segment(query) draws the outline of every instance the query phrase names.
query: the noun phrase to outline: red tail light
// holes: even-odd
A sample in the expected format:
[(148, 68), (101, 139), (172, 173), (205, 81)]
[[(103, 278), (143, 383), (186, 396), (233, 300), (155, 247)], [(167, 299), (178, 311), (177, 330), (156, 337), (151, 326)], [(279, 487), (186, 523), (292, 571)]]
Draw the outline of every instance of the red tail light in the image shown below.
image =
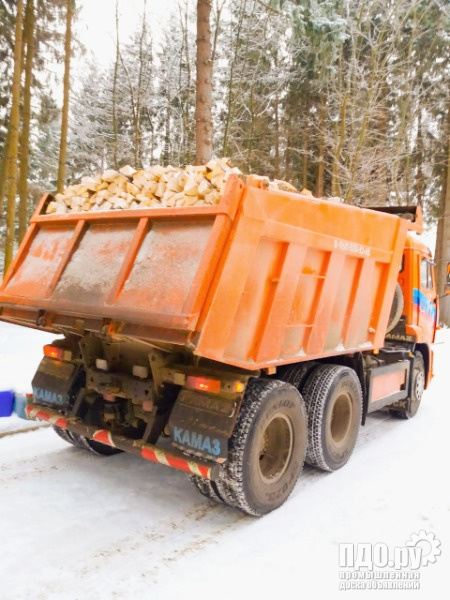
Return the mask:
[(219, 393), (221, 390), (221, 382), (222, 381), (203, 377), (187, 376), (186, 381), (186, 386), (201, 391), (205, 391), (215, 393)]
[(70, 351), (63, 349), (65, 348), (60, 348), (56, 346), (49, 345), (45, 345), (43, 349), (45, 356), (58, 360), (66, 360), (71, 361), (72, 355)]

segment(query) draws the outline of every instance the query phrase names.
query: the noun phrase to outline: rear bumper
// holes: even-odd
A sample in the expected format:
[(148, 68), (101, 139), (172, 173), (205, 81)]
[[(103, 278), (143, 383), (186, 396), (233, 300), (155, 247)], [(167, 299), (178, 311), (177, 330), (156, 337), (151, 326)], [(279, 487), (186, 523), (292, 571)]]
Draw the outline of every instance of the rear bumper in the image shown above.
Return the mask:
[(133, 440), (120, 435), (113, 434), (107, 430), (100, 430), (93, 426), (87, 425), (77, 417), (64, 417), (59, 413), (46, 407), (34, 404), (28, 404), (25, 410), (28, 418), (45, 421), (53, 425), (87, 437), (93, 440), (138, 456), (150, 461), (162, 464), (189, 474), (213, 480), (217, 478), (220, 465), (206, 461), (192, 460), (182, 453), (172, 450), (167, 450), (151, 444), (146, 444), (139, 440)]

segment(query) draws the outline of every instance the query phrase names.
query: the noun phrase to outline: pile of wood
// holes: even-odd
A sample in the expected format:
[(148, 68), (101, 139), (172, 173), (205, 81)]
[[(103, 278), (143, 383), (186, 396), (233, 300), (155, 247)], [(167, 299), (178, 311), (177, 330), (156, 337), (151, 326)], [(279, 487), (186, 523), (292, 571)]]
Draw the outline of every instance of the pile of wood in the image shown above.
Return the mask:
[(125, 166), (118, 171), (108, 170), (98, 177), (83, 177), (80, 184), (69, 186), (63, 193), (55, 195), (55, 200), (48, 203), (46, 214), (133, 209), (156, 207), (203, 206), (218, 204), (223, 194), (227, 179), (231, 172), (241, 174), (238, 169), (232, 167), (227, 159), (210, 160), (207, 165), (179, 168), (156, 165), (146, 169), (136, 170), (129, 166)]
[[(49, 202), (46, 208), (46, 214), (52, 214), (148, 208), (153, 207), (183, 207), (215, 205), (219, 203), (222, 198), (227, 179), (231, 173), (241, 174), (240, 170), (231, 166), (228, 159), (213, 159), (205, 165), (180, 168), (156, 165), (146, 169), (136, 170), (130, 166), (125, 166), (118, 171), (108, 170), (96, 177), (83, 177), (80, 184), (67, 187), (63, 193), (56, 194), (55, 199)], [(290, 184), (276, 180), (270, 183), (270, 188), (291, 191), (296, 191)]]

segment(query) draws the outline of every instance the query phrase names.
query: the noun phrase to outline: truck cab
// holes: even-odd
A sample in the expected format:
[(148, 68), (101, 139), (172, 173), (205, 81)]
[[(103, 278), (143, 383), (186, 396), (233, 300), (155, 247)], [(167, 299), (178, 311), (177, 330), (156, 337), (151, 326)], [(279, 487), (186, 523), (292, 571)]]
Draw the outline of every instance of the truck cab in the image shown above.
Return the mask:
[(413, 233), (409, 233), (406, 240), (398, 281), (402, 293), (403, 305), (402, 315), (397, 325), (385, 338), (389, 342), (415, 344), (417, 349), (421, 352), (424, 358), (426, 374), (426, 388), (433, 375), (433, 361), (430, 346), (435, 340), (435, 336), (438, 320), (438, 298), (436, 286), (433, 258), (430, 249)]
[(414, 336), (416, 343), (434, 343), (436, 326), (438, 315), (438, 300), (436, 288), (433, 259), (429, 248), (415, 236), (411, 234), (407, 236), (401, 270), (398, 280), (403, 292), (404, 302), (404, 309), (403, 313), (406, 317), (406, 334)]

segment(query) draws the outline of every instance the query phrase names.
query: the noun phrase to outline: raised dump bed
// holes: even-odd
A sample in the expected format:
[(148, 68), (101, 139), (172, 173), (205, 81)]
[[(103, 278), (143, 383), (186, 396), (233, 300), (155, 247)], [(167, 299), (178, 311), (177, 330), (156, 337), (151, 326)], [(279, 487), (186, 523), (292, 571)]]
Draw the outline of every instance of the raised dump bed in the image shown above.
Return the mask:
[[(437, 303), (430, 252), (406, 233), (410, 229), (420, 229), (420, 208), (398, 208), (404, 218), (384, 212), (358, 208), (278, 189), (259, 177), (244, 181), (235, 174), (221, 174), (219, 184), (228, 177), (226, 186), (209, 205), (209, 182), (215, 171), (206, 165), (194, 183), (187, 182), (183, 191), (173, 191), (181, 182), (167, 182), (168, 191), (159, 190), (151, 205), (129, 192), (126, 180), (119, 180), (126, 198), (100, 195), (108, 181), (85, 182), (94, 190), (72, 189), (69, 197), (43, 198), (0, 291), (0, 319), (65, 334), (44, 348), (44, 356), (32, 381), (33, 393), (25, 409), (27, 416), (49, 422), (63, 440), (95, 454), (108, 455), (123, 450), (190, 474), (192, 482), (203, 495), (258, 517), (275, 509), (288, 498), (305, 462), (324, 471), (334, 471), (346, 465), (356, 444), (359, 428), (368, 413), (385, 407), (401, 419), (414, 417), (432, 373), (433, 356), (430, 344), (434, 337)], [(391, 337), (385, 339), (388, 321)]]
[(250, 370), (314, 358), (382, 347), (407, 232), (415, 224), (389, 214), (318, 199), (308, 195), (264, 189), (264, 182), (251, 177), (246, 185), (237, 175), (231, 175), (218, 205), (45, 215), (51, 196), (45, 196), (35, 212), (27, 234), (0, 290), (0, 319), (51, 331), (65, 330), (107, 332), (112, 336), (183, 346), (197, 355)]

